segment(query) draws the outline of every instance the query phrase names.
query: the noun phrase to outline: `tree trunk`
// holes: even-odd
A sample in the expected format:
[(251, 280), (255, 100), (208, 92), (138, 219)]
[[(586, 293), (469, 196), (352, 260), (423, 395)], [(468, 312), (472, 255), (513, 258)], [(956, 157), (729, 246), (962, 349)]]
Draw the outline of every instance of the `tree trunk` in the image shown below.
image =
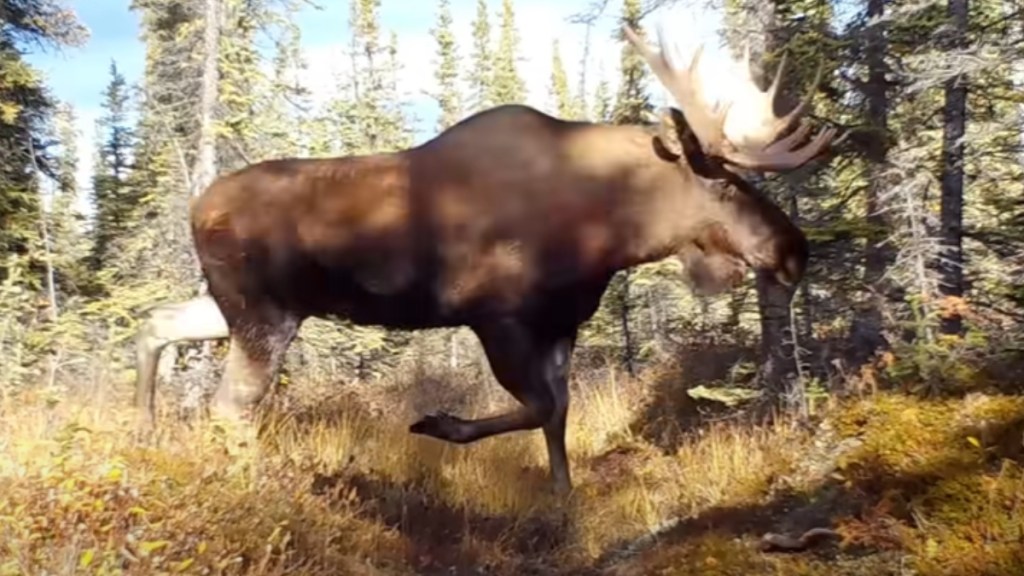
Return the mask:
[(217, 170), (216, 139), (214, 128), (216, 106), (218, 101), (219, 67), (219, 46), (221, 31), (221, 0), (204, 0), (205, 4), (204, 21), (205, 19), (203, 50), (204, 58), (200, 102), (200, 129), (197, 155), (191, 181), (192, 185), (191, 196), (197, 196), (210, 185), (215, 177)]
[(630, 321), (631, 303), (632, 296), (630, 288), (632, 273), (632, 269), (627, 269), (623, 271), (621, 294), (620, 320), (623, 337), (623, 357), (624, 363), (630, 376), (636, 376), (636, 353), (634, 339), (633, 328)]
[[(961, 297), (963, 293), (963, 258), (962, 239), (964, 168), (963, 139), (965, 132), (966, 100), (967, 95), (966, 80), (963, 75), (957, 75), (945, 81), (945, 97), (941, 179), (941, 239), (942, 249), (938, 268), (940, 273), (940, 293), (946, 297)], [(953, 28), (950, 47), (956, 49), (964, 47), (968, 12), (968, 0), (949, 0), (948, 13)], [(944, 334), (959, 334), (962, 330), (962, 318), (955, 312), (943, 318), (941, 329)]]
[[(773, 401), (783, 400), (785, 404), (792, 406), (802, 406), (802, 390), (795, 376), (797, 370), (794, 355), (790, 353), (794, 339), (787, 337), (787, 329), (790, 325), (790, 307), (795, 291), (757, 274), (756, 286), (761, 330), (761, 360), (760, 381), (768, 397)], [(727, 39), (734, 53), (738, 55), (744, 44), (749, 44), (753, 77), (762, 79), (762, 85), (767, 83), (762, 65), (764, 56), (776, 42), (775, 33), (775, 2), (759, 2), (751, 0), (740, 0), (726, 30)], [(763, 177), (754, 173), (748, 180), (778, 199), (779, 194), (771, 194)], [(783, 91), (794, 79), (792, 74), (783, 79)], [(790, 178), (781, 178), (781, 188), (791, 187)]]
[(36, 158), (36, 151), (31, 134), (27, 134), (27, 148), (33, 171), (33, 177), (36, 183), (38, 199), (40, 234), (43, 245), (45, 268), (45, 281), (48, 303), (49, 303), (48, 318), (51, 322), (56, 321), (59, 313), (58, 308), (57, 294), (52, 249), (49, 230), (49, 215), (45, 206), (45, 194), (43, 190), (42, 173)]
[[(872, 136), (865, 153), (868, 164), (867, 170), (868, 184), (866, 191), (866, 219), (869, 230), (869, 238), (865, 248), (864, 261), (864, 285), (871, 293), (863, 307), (856, 312), (851, 330), (856, 364), (865, 363), (879, 348), (884, 347), (882, 309), (888, 303), (890, 290), (883, 286), (883, 276), (894, 259), (893, 249), (885, 242), (885, 234), (890, 228), (887, 217), (880, 212), (881, 206), (880, 200), (887, 187), (888, 121), (888, 98), (885, 57), (887, 46), (884, 23), (873, 24), (869, 23), (864, 50), (868, 76), (864, 91), (867, 104), (867, 123), (871, 128)], [(884, 14), (885, 0), (868, 0), (867, 15), (869, 19), (879, 18)]]
[[(215, 132), (215, 119), (216, 109), (219, 98), (219, 48), (220, 44), (222, 0), (204, 0), (205, 6), (204, 14), (203, 67), (199, 112), (200, 116), (197, 154), (190, 181), (191, 185), (190, 196), (195, 197), (200, 195), (215, 179), (218, 167), (217, 148), (217, 140)], [(196, 413), (201, 405), (204, 393), (203, 387), (198, 383), (199, 379), (190, 378), (183, 393), (182, 408), (186, 413)], [(200, 370), (207, 368), (212, 362), (211, 342), (206, 341), (201, 344), (201, 350), (199, 356)], [(203, 294), (206, 290), (205, 280), (200, 272), (198, 292)], [(178, 354), (177, 346), (171, 345), (165, 355), (173, 358)]]

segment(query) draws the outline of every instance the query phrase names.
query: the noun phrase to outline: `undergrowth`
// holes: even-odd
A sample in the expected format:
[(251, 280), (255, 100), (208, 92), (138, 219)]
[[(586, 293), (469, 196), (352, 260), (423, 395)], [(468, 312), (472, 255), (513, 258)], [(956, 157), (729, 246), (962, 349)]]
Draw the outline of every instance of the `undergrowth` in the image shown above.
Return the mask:
[[(548, 491), (547, 458), (541, 433), (509, 434), (462, 447), (408, 434), (406, 427), (426, 410), (446, 408), (457, 398), (469, 398), (457, 413), (471, 418), (512, 405), (502, 397), (472, 397), (473, 383), (456, 381), (446, 393), (423, 382), (398, 381), (380, 386), (309, 387), (268, 409), (257, 443), (238, 453), (214, 430), (162, 418), (156, 441), (138, 444), (131, 435), (132, 414), (126, 389), (105, 394), (103, 401), (37, 391), (7, 396), (0, 407), (0, 574), (80, 573), (111, 574), (421, 574), (425, 573), (550, 574), (1015, 574), (1024, 561), (1020, 539), (1024, 529), (1024, 473), (1021, 469), (1024, 399), (1000, 395), (924, 400), (908, 394), (883, 392), (834, 404), (815, 429), (783, 421), (759, 427), (736, 420), (700, 424), (669, 445), (639, 433), (650, 425), (651, 403), (686, 396), (677, 373), (665, 370), (634, 379), (580, 376), (574, 384), (568, 438), (575, 492), (563, 503)], [(757, 550), (756, 542), (765, 531), (801, 532), (812, 527), (835, 527), (841, 539), (800, 554), (774, 555)]]

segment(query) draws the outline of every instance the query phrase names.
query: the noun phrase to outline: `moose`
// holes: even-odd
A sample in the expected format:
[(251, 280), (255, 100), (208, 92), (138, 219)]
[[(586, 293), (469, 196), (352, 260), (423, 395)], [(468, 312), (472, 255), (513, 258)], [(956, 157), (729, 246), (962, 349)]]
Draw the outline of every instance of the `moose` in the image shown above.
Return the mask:
[(593, 316), (613, 275), (624, 268), (676, 256), (694, 289), (711, 295), (735, 286), (750, 269), (790, 288), (802, 280), (810, 253), (806, 237), (779, 207), (741, 175), (744, 170), (783, 173), (821, 156), (836, 135), (830, 127), (808, 141), (808, 127), (801, 119), (811, 99), (809, 94), (783, 117), (773, 111), (785, 58), (766, 92), (755, 83), (747, 52), (744, 59), (749, 84), (739, 100), (711, 107), (698, 70), (703, 44), (694, 52), (689, 67), (677, 67), (659, 28), (659, 49), (648, 45), (628, 25), (622, 31), (678, 105), (658, 114), (654, 123), (627, 125), (558, 119), (525, 105), (503, 105), (471, 115), (426, 142), (402, 151), (342, 157), (266, 160), (219, 177), (191, 204), (190, 219), (194, 245), (209, 294), (157, 308), (138, 332), (138, 376), (134, 402), (149, 425), (153, 423), (156, 365), (161, 350), (170, 342), (230, 338), (224, 372), (208, 408), (213, 416), (243, 421), (266, 394), (301, 323), (308, 317), (346, 317), (355, 323), (405, 329), (468, 326), (478, 338), (497, 382), (520, 403), (515, 410), (471, 420), (440, 411), (412, 423), (408, 431), (455, 443), (470, 443), (502, 433), (543, 429), (553, 490), (564, 495), (572, 487), (565, 443), (570, 365), (579, 326)]

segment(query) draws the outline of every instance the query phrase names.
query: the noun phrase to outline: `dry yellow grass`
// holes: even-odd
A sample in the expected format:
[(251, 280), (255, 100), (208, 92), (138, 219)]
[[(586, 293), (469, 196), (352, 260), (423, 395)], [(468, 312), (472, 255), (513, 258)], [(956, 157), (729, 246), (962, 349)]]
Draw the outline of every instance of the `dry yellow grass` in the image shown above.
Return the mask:
[[(828, 573), (822, 559), (770, 559), (732, 538), (755, 539), (771, 525), (778, 490), (811, 495), (830, 479), (800, 473), (813, 441), (809, 432), (783, 424), (758, 428), (721, 422), (671, 448), (654, 446), (636, 431), (653, 398), (649, 381), (618, 378), (582, 381), (573, 396), (569, 440), (576, 491), (566, 503), (549, 494), (546, 457), (541, 433), (508, 435), (458, 447), (406, 433), (407, 426), (423, 407), (411, 396), (409, 384), (400, 382), (375, 389), (334, 387), (303, 394), (290, 408), (270, 410), (256, 445), (234, 453), (216, 433), (161, 419), (158, 439), (150, 446), (133, 443), (127, 390), (111, 393), (104, 403), (32, 392), (9, 397), (0, 409), (0, 574), (158, 574), (413, 574), (438, 572), (445, 567), (480, 567), (490, 574), (587, 574), (615, 551), (677, 518), (698, 518), (638, 558), (617, 562), (617, 574), (645, 574), (734, 573), (741, 566), (790, 566), (790, 573)], [(892, 473), (907, 472), (917, 456), (899, 448), (901, 440), (882, 437), (897, 425), (914, 428), (905, 441), (912, 452), (948, 438), (930, 424), (955, 416), (975, 422), (982, 443), (1006, 442), (990, 421), (1017, 418), (1016, 405), (975, 403), (973, 411), (945, 412), (926, 404), (885, 398), (848, 408), (835, 423), (842, 434), (867, 438), (844, 472), (853, 483), (863, 476), (856, 466), (878, 461), (893, 464)], [(898, 545), (909, 551), (929, 550), (937, 539), (963, 539), (958, 521), (947, 520), (942, 530), (899, 532)], [(851, 540), (869, 541), (879, 530), (868, 513), (841, 519)], [(1006, 506), (1018, 492), (1019, 473), (1001, 471), (990, 507)], [(463, 412), (471, 415), (495, 408), (481, 400)], [(1010, 532), (1010, 521), (999, 523), (1000, 535)]]

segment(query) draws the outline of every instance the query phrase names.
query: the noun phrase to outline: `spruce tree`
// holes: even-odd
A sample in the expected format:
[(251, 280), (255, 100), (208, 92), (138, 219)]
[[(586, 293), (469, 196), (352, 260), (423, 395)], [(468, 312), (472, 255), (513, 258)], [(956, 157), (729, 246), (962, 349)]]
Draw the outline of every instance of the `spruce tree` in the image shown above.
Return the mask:
[(573, 98), (570, 89), (569, 84), (560, 53), (558, 38), (553, 41), (552, 52), (552, 68), (549, 89), (549, 106), (556, 116), (566, 119), (577, 119), (576, 103)]
[(93, 245), (89, 266), (95, 272), (104, 266), (110, 254), (113, 241), (130, 231), (135, 206), (137, 189), (129, 185), (132, 172), (132, 154), (135, 143), (135, 132), (128, 119), (130, 100), (127, 82), (113, 60), (109, 68), (110, 80), (104, 92), (103, 113), (96, 122), (96, 153), (94, 161), (92, 183), (92, 199), (95, 217), (92, 229)]
[(516, 26), (514, 9), (511, 0), (502, 0), (501, 25), (498, 46), (494, 56), (492, 99), (494, 104), (517, 103), (525, 103), (527, 97), (525, 82), (519, 72), (519, 34)]
[(493, 105), (494, 79), (493, 75), (494, 65), (494, 57), (491, 47), (491, 31), (486, 0), (477, 0), (477, 9), (475, 18), (472, 24), (473, 48), (471, 58), (471, 67), (468, 73), (469, 95), (469, 112), (475, 112), (483, 110)]
[(457, 56), (458, 48), (452, 29), (452, 19), (449, 0), (439, 0), (438, 9), (438, 17), (435, 27), (431, 28), (431, 33), (437, 43), (437, 48), (434, 77), (437, 84), (437, 90), (433, 95), (440, 108), (440, 114), (437, 121), (437, 130), (440, 131), (454, 124), (461, 119), (463, 112), (463, 99), (458, 83), (458, 76), (459, 64)]

